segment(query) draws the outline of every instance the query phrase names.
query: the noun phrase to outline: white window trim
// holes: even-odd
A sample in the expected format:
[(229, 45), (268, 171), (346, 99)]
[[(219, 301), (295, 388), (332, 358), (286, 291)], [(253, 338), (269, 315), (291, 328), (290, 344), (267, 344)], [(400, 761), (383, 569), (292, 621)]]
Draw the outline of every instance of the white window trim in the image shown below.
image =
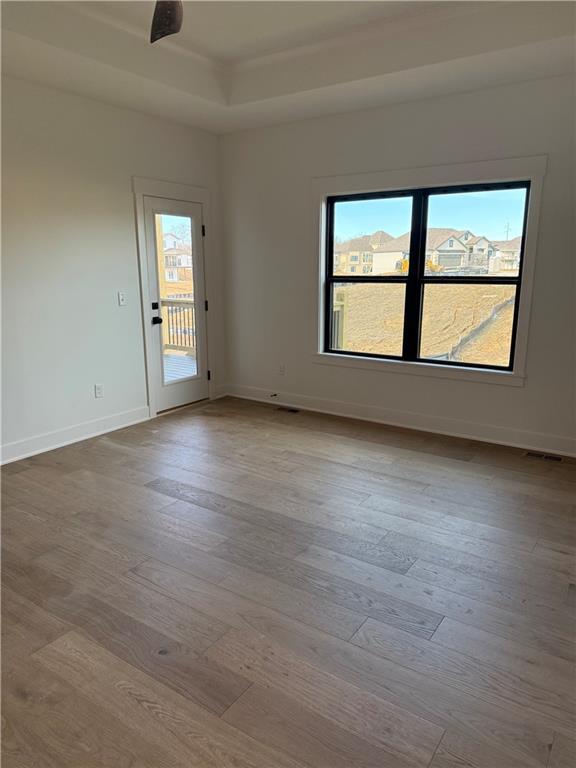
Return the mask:
[[(385, 171), (316, 178), (312, 180), (314, 227), (313, 231), (314, 277), (317, 298), (312, 326), (316, 329), (312, 353), (314, 362), (318, 364), (366, 370), (515, 386), (523, 386), (525, 381), (529, 323), (537, 247), (538, 225), (543, 183), (546, 170), (547, 156), (526, 157)], [(495, 182), (530, 180), (531, 186), (525, 244), (523, 270), (517, 329), (514, 372), (447, 366), (424, 362), (407, 362), (323, 352), (323, 332), (325, 272), (325, 230), (327, 197), (334, 195), (392, 191), (428, 187)]]

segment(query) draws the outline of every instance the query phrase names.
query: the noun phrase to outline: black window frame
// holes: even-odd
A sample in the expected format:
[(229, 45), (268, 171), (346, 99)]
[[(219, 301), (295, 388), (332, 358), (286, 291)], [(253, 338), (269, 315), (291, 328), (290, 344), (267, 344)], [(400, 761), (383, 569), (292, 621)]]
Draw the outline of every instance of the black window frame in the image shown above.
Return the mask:
[[(353, 194), (331, 195), (326, 198), (326, 247), (325, 256), (323, 352), (336, 355), (417, 363), (458, 368), (512, 372), (514, 367), (527, 228), (531, 186), (530, 180), (462, 184)], [(430, 196), (463, 192), (494, 191), (505, 189), (526, 189), (519, 262), (518, 275), (513, 277), (493, 276), (451, 276), (425, 275), (425, 266), (428, 205)], [(507, 366), (490, 365), (419, 357), (424, 289), (426, 284), (512, 285), (516, 288), (509, 361)], [(334, 214), (336, 204), (342, 202), (395, 198), (412, 197), (412, 216), (411, 223), (408, 274), (382, 276), (362, 274), (334, 274)], [(359, 352), (331, 347), (333, 285), (346, 283), (405, 284), (404, 330), (401, 356)]]

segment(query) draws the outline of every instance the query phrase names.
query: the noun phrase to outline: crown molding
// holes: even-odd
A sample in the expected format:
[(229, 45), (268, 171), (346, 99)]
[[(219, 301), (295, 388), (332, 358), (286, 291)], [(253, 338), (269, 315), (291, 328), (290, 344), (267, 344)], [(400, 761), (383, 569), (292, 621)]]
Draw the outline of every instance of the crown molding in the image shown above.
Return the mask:
[(400, 19), (394, 24), (375, 24), (363, 27), (350, 35), (312, 46), (305, 46), (249, 61), (231, 69), (231, 103), (235, 105), (352, 82), (357, 82), (394, 73), (463, 59), (566, 36), (574, 24), (574, 5), (566, 3), (556, 4), (556, 13), (550, 13), (550, 5), (539, 3), (523, 3), (521, 24), (518, 17), (518, 8), (509, 3), (470, 3), (468, 11), (459, 4), (453, 13), (446, 10)]

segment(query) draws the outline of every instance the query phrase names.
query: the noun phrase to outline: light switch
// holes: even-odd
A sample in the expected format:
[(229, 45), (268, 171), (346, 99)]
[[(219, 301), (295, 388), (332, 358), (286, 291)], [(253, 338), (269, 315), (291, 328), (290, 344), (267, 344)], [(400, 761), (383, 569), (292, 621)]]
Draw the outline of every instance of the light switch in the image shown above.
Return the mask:
[(126, 295), (127, 294), (123, 291), (118, 291), (117, 297), (118, 299), (118, 305), (121, 306), (125, 306), (127, 302)]

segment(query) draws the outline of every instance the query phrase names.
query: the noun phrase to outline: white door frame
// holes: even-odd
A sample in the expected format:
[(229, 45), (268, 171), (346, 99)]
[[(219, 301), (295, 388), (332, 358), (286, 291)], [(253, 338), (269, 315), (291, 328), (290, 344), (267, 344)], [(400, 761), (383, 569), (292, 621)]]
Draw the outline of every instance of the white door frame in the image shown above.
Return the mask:
[[(151, 323), (152, 313), (149, 300), (150, 290), (147, 260), (144, 197), (156, 197), (192, 203), (200, 203), (203, 208), (203, 218), (206, 234), (203, 240), (205, 287), (205, 296), (210, 306), (212, 299), (210, 280), (211, 246), (211, 224), (210, 191), (206, 188), (133, 176), (132, 183), (135, 198), (137, 238), (140, 280), (140, 293), (143, 328), (144, 347), (148, 404), (150, 417), (156, 416), (158, 412), (157, 404), (155, 400), (155, 390), (151, 362), (147, 351), (153, 349), (152, 331), (153, 327)], [(210, 330), (209, 316), (206, 320), (207, 330), (207, 363), (210, 370), (210, 348), (212, 340)], [(214, 376), (211, 370), (211, 378), (208, 382), (209, 399), (214, 398)]]

